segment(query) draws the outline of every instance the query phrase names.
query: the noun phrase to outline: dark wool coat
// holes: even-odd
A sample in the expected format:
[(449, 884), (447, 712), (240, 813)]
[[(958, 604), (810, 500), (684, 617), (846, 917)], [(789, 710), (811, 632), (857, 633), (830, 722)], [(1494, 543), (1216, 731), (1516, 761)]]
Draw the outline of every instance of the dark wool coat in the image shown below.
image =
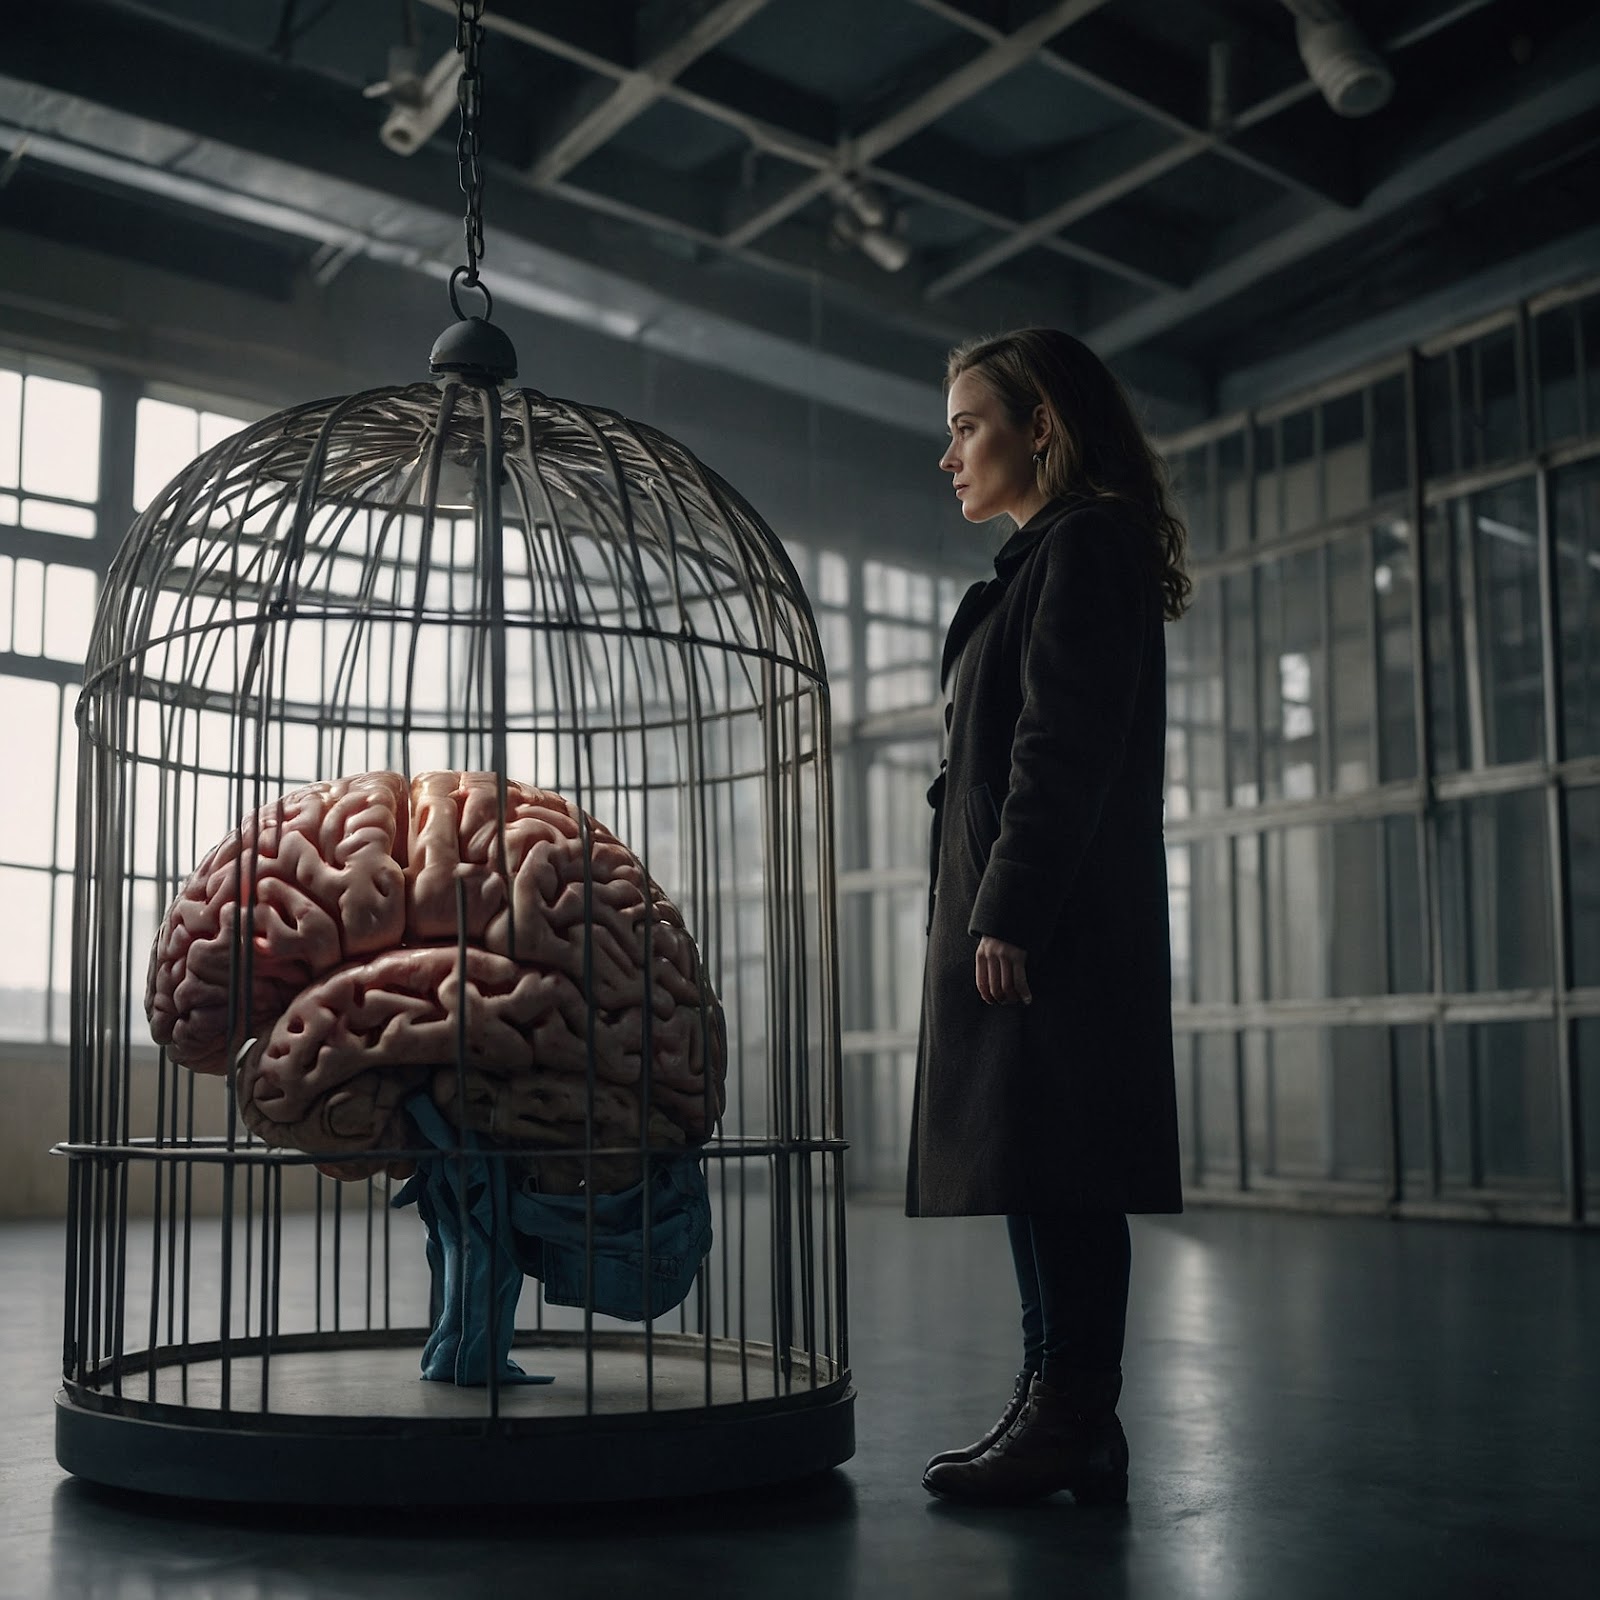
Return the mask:
[[(1166, 696), (1162, 596), (1139, 530), (1101, 503), (1054, 501), (1017, 532), (996, 558), (997, 579), (968, 591), (947, 637), (943, 667), (956, 670), (945, 765), (933, 788), (933, 891), (913, 1110), (907, 1205), (910, 1216), (1109, 1210), (1140, 1213), (1182, 1210), (1171, 1022), (1170, 944), (1163, 820)], [(982, 933), (1024, 947), (1032, 1005), (985, 1005), (975, 985), (974, 957)]]

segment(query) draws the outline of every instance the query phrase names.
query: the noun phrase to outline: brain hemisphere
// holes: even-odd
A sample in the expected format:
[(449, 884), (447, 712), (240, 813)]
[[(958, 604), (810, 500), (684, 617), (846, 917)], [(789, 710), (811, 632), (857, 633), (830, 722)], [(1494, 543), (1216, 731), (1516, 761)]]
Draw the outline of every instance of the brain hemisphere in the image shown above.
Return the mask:
[[(654, 1145), (707, 1138), (722, 1111), (725, 1070), (721, 1011), (681, 917), (621, 841), (555, 793), (508, 782), (483, 773), (422, 773), (409, 786), (397, 772), (376, 772), (314, 784), (260, 809), (203, 861), (167, 912), (153, 949), (146, 1004), (153, 1035), (177, 1061), (201, 1072), (225, 1072), (229, 1051), (254, 1041), (242, 1057), (238, 1099), (246, 1124), (268, 1143), (339, 1155), (323, 1169), (347, 1178), (378, 1168), (360, 1152), (407, 1144), (402, 1102), (423, 1088), (458, 1125), (530, 1147), (638, 1144), (642, 1119)], [(245, 989), (239, 906), (252, 905), (248, 1016), (229, 1004), (230, 981)], [(593, 1172), (598, 1187), (621, 1187), (638, 1163), (602, 1160)], [(459, 919), (468, 942), (464, 975), (457, 949)]]

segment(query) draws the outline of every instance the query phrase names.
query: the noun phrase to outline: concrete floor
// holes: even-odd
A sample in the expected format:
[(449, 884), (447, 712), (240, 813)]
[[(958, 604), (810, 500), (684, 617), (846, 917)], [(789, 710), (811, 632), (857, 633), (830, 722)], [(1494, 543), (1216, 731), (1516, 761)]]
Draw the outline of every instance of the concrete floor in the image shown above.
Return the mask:
[(1066, 1497), (1023, 1511), (971, 1512), (928, 1499), (917, 1483), (924, 1456), (977, 1434), (1003, 1403), (1015, 1365), (1010, 1267), (998, 1220), (908, 1221), (889, 1205), (860, 1204), (851, 1216), (851, 1308), (859, 1451), (844, 1468), (801, 1486), (709, 1501), (546, 1513), (406, 1515), (191, 1507), (97, 1490), (62, 1475), (53, 1458), (51, 1406), (59, 1345), (59, 1232), (53, 1225), (0, 1227), (0, 1428), (0, 1595), (9, 1600), (336, 1600), (357, 1596), (918, 1597), (1118, 1596), (1126, 1600), (1408, 1600), (1591, 1596), (1600, 1591), (1600, 1238), (1550, 1232), (1219, 1211), (1134, 1220), (1134, 1284), (1122, 1414), (1134, 1456), (1128, 1508), (1080, 1512)]

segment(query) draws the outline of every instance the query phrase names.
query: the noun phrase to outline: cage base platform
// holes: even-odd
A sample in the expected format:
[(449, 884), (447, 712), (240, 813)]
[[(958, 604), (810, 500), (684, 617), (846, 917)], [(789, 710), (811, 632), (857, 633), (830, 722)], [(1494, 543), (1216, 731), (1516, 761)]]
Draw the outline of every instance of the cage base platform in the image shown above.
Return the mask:
[(104, 1385), (68, 1384), (57, 1398), (57, 1460), (68, 1473), (109, 1487), (202, 1500), (317, 1505), (498, 1505), (576, 1503), (704, 1494), (789, 1481), (830, 1469), (854, 1454), (853, 1392), (848, 1375), (798, 1353), (775, 1383), (771, 1348), (685, 1335), (656, 1335), (647, 1367), (643, 1336), (596, 1334), (586, 1351), (581, 1334), (541, 1333), (513, 1351), (524, 1371), (554, 1376), (552, 1385), (500, 1385), (494, 1415), (488, 1390), (422, 1380), (417, 1369), (422, 1334), (310, 1335), (275, 1341), (265, 1361), (257, 1341), (230, 1350), (223, 1407), (224, 1365), (217, 1351), (157, 1352), (124, 1364), (120, 1397)]

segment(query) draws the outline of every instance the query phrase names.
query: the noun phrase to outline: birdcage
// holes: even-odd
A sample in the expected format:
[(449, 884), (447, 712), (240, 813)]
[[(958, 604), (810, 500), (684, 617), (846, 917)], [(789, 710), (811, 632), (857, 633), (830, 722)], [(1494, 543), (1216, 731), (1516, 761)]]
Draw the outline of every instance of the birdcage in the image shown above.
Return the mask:
[(246, 427), (196, 460), (138, 518), (103, 588), (81, 699), (65, 1379), (57, 1410), (59, 1460), (89, 1480), (191, 1496), (268, 1501), (481, 1503), (635, 1497), (786, 1480), (851, 1455), (827, 685), (810, 606), (781, 544), (737, 492), (670, 437), (612, 412), (505, 387), (475, 318), (439, 380), (301, 406)]

